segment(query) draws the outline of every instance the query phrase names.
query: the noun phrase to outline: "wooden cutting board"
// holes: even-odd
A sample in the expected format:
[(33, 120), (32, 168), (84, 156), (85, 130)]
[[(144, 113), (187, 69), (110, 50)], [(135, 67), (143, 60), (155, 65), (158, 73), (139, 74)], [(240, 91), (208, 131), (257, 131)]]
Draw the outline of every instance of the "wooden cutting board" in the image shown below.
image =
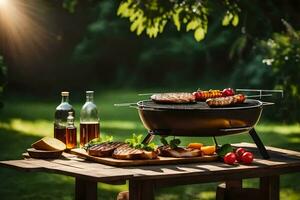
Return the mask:
[(116, 159), (109, 157), (97, 157), (88, 155), (86, 151), (84, 149), (78, 148), (76, 149), (72, 149), (71, 152), (72, 153), (77, 155), (88, 160), (108, 165), (121, 167), (130, 166), (151, 165), (156, 165), (177, 164), (193, 163), (202, 162), (209, 162), (214, 161), (218, 159), (217, 155), (206, 156), (189, 158), (182, 158), (164, 157), (160, 157), (160, 155), (157, 159), (149, 160), (122, 160)]

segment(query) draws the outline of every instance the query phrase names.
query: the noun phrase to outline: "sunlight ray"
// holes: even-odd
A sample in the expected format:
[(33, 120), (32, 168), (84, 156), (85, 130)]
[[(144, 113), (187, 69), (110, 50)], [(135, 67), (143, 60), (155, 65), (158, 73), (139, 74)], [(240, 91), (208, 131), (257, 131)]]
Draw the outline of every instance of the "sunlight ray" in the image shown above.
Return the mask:
[(39, 54), (47, 49), (47, 45), (45, 45), (50, 38), (51, 35), (47, 29), (47, 24), (50, 24), (45, 21), (49, 19), (45, 16), (46, 8), (41, 1), (31, 0), (26, 1), (20, 0), (0, 0), (0, 34), (1, 47), (6, 51), (10, 52), (10, 55), (16, 59), (32, 58), (33, 57), (39, 56)]

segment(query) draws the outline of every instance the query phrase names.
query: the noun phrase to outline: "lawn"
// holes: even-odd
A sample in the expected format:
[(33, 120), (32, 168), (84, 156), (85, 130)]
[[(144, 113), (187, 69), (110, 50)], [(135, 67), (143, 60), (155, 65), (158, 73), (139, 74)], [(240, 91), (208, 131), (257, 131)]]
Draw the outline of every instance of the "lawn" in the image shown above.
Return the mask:
[[(38, 96), (32, 97), (16, 94), (12, 94), (6, 101), (4, 109), (0, 111), (0, 145), (1, 149), (0, 160), (15, 159), (21, 158), (21, 154), (35, 141), (44, 136), (53, 136), (53, 118), (55, 107), (59, 104), (60, 98), (52, 99), (39, 98)], [(8, 169), (0, 168), (0, 195), (2, 200), (17, 199), (21, 200), (30, 199), (73, 199), (74, 183), (74, 179), (66, 176), (40, 173), (25, 173)], [(134, 133), (141, 133), (145, 134), (146, 132), (139, 119), (137, 112), (134, 108), (117, 108), (112, 105), (115, 103), (130, 102), (134, 102), (142, 98), (136, 95), (139, 92), (132, 90), (121, 90), (119, 91), (98, 91), (95, 100), (100, 111), (101, 129), (101, 135), (113, 135), (116, 140), (122, 140)], [(287, 125), (280, 122), (269, 122), (263, 117), (256, 128), (265, 144), (277, 147), (281, 147), (300, 151), (300, 124), (295, 124)], [(160, 189), (157, 193), (156, 199), (163, 200), (181, 200), (214, 199), (214, 192), (218, 183), (193, 185)], [(288, 200), (296, 200), (300, 199), (300, 173), (285, 175), (281, 177), (281, 199)], [(99, 198), (108, 200), (115, 199), (118, 192), (127, 189), (127, 185), (117, 186), (113, 186), (105, 184), (97, 184), (101, 192), (98, 192)], [(217, 139), (221, 143), (232, 143), (245, 141), (251, 142), (250, 137), (246, 134), (224, 137)], [(207, 144), (212, 144), (212, 138), (182, 138), (183, 145), (193, 141), (198, 141)], [(77, 111), (76, 120), (79, 120), (78, 114), (81, 106), (84, 102), (84, 96), (71, 101)], [(244, 181), (246, 186), (253, 186), (257, 185), (257, 179)]]

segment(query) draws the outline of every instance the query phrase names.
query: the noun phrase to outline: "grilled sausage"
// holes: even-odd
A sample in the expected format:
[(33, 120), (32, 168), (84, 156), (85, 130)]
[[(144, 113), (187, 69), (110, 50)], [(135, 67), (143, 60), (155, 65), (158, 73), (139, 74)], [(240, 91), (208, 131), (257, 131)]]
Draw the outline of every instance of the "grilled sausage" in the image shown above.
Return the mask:
[(225, 97), (215, 98), (211, 98), (206, 100), (206, 103), (211, 107), (219, 107), (233, 105), (237, 104), (242, 103), (245, 101), (246, 97), (242, 94), (237, 94), (237, 95)]

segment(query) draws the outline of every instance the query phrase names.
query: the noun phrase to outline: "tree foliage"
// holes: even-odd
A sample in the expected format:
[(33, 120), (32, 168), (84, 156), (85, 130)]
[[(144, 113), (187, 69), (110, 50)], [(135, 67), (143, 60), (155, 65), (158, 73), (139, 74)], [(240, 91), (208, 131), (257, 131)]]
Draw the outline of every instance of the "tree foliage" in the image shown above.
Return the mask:
[[(130, 26), (130, 30), (138, 35), (145, 33), (151, 38), (155, 38), (164, 31), (165, 27), (168, 23), (172, 23), (176, 27), (177, 31), (185, 30), (187, 31), (193, 31), (195, 40), (200, 41), (204, 39), (207, 33), (209, 17), (212, 11), (214, 11), (216, 7), (222, 7), (223, 16), (222, 25), (226, 26), (230, 25), (237, 26), (239, 22), (239, 15), (240, 9), (236, 1), (237, 0), (222, 0), (220, 1), (216, 0), (212, 1), (204, 0), (122, 0), (117, 11), (117, 15), (124, 18), (128, 18), (131, 24)], [(73, 13), (79, 2), (78, 0), (63, 0), (63, 7)]]
[[(259, 45), (262, 51), (262, 55), (264, 56), (263, 63), (272, 68), (273, 75), (272, 73), (275, 83), (275, 88), (284, 90), (285, 95), (280, 111), (282, 116), (286, 116), (287, 119), (293, 121), (299, 121), (300, 117), (300, 113), (299, 109), (294, 109), (299, 107), (300, 103), (300, 41), (300, 31), (296, 31), (290, 24), (283, 20), (283, 22), (286, 28), (286, 32), (282, 33), (274, 33), (270, 39), (261, 41)], [(293, 110), (293, 112), (289, 111)]]
[(236, 27), (239, 22), (239, 16), (238, 14), (240, 10), (236, 2), (232, 0), (215, 1), (211, 2), (207, 0), (136, 0), (123, 0), (119, 6), (117, 14), (122, 17), (128, 18), (131, 23), (130, 30), (140, 36), (144, 32), (151, 38), (155, 38), (158, 34), (163, 32), (165, 27), (168, 22), (172, 23), (176, 28), (178, 32), (184, 29), (187, 31), (194, 31), (194, 38), (198, 41), (202, 41), (207, 33), (209, 15), (214, 8), (218, 6), (223, 6), (225, 11), (222, 23), (223, 26), (227, 26), (231, 24)]

